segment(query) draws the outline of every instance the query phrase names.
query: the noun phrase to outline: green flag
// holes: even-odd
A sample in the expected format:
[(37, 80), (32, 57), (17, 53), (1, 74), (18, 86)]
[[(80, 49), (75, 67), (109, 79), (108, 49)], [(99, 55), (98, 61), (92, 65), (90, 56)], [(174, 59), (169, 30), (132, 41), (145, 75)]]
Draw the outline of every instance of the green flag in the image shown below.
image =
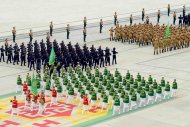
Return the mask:
[(171, 32), (170, 34), (170, 29), (169, 22), (166, 28), (165, 38), (166, 36), (166, 38), (170, 37)]
[(53, 46), (52, 48), (49, 59), (49, 65), (53, 64), (55, 60), (55, 54)]
[(32, 84), (31, 91), (33, 95), (37, 95), (38, 94), (36, 82), (34, 74), (34, 73), (33, 71), (32, 81), (31, 79)]

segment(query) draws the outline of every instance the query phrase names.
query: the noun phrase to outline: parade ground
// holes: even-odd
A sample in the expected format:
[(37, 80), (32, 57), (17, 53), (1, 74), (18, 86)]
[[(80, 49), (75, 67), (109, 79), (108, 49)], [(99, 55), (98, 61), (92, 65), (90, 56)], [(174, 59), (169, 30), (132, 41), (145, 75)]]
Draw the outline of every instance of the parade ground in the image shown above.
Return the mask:
[[(65, 33), (57, 33), (52, 36), (51, 41), (55, 39), (60, 43), (63, 39), (66, 45), (71, 41), (73, 45), (78, 42), (81, 47), (85, 44), (89, 47), (93, 45), (97, 48), (100, 46), (104, 49), (108, 46), (111, 50), (116, 47), (117, 55), (117, 64), (112, 65), (107, 67), (113, 74), (117, 68), (123, 77), (128, 70), (135, 76), (139, 73), (147, 79), (151, 74), (159, 83), (162, 77), (171, 84), (176, 79), (178, 86), (177, 92), (174, 97), (142, 107), (115, 115), (112, 114), (113, 110), (110, 104), (108, 106), (108, 110), (104, 109), (102, 111), (100, 106), (92, 107), (88, 112), (82, 113), (82, 105), (79, 105), (80, 101), (73, 101), (72, 104), (66, 104), (66, 99), (65, 94), (58, 99), (58, 105), (50, 105), (51, 97), (46, 97), (46, 111), (39, 115), (36, 110), (30, 111), (30, 109), (26, 110), (24, 108), (25, 100), (21, 93), (16, 93), (17, 77), (19, 74), (24, 80), (28, 72), (31, 76), (34, 72), (29, 70), (26, 66), (8, 64), (5, 62), (0, 62), (0, 127), (89, 127), (87, 126), (94, 127), (190, 127), (190, 86), (190, 47), (163, 53), (158, 55), (154, 55), (154, 49), (152, 45), (144, 46), (139, 47), (136, 43), (129, 44), (128, 42), (122, 43), (109, 40), (109, 29), (114, 25), (106, 25), (103, 30), (102, 34), (98, 34), (99, 28), (94, 27), (88, 29), (87, 43), (82, 42), (82, 30), (80, 29), (73, 31), (69, 40), (66, 39)], [(51, 21), (57, 16), (57, 24), (56, 28), (63, 27), (61, 14), (55, 14), (54, 18), (52, 11), (49, 16), (45, 15), (46, 18), (42, 21), (31, 22), (36, 18), (23, 19), (19, 23), (19, 18), (15, 17), (16, 26), (19, 26), (18, 34), (28, 33), (29, 29), (27, 28), (33, 28), (33, 31), (48, 30), (48, 26), (42, 24), (50, 24), (44, 21)], [(0, 31), (0, 35), (1, 37), (1, 31), (3, 36), (0, 39), (7, 36), (11, 36), (11, 33), (6, 31), (11, 31), (11, 29), (14, 24), (12, 20), (3, 24), (4, 25)], [(19, 115), (11, 117), (11, 104), (10, 100), (12, 100), (14, 96), (17, 96), (18, 103)], [(157, 6), (152, 3), (148, 5), (146, 3), (140, 3), (145, 6), (151, 6), (149, 13), (158, 11), (155, 11), (163, 7), (168, 3), (156, 1)], [(80, 21), (77, 21), (85, 17), (81, 14), (77, 16), (76, 11), (71, 11), (71, 16), (64, 16), (68, 19), (67, 22), (72, 21), (72, 13), (75, 17), (73, 24), (77, 26)], [(94, 22), (93, 18), (100, 16), (92, 8), (86, 15), (91, 18), (90, 23)], [(172, 16), (169, 17), (164, 14), (161, 18), (160, 24), (172, 23)], [(15, 41), (20, 45), (23, 41), (26, 45), (29, 39), (24, 37)], [(45, 34), (33, 38), (39, 41), (46, 38), (46, 32)], [(119, 8), (121, 3), (117, 6), (117, 10), (121, 12), (121, 14), (125, 12), (125, 7)], [(134, 8), (136, 3), (130, 2), (133, 6), (126, 11), (131, 13), (130, 9)], [(152, 17), (150, 21), (156, 24), (156, 17)], [(111, 13), (109, 11), (105, 11), (105, 17)], [(140, 14), (142, 8), (140, 4), (140, 9), (136, 11)], [(42, 20), (44, 15), (37, 15), (41, 18), (37, 20)], [(4, 14), (2, 21), (8, 19)], [(135, 20), (134, 23), (143, 22), (140, 20)], [(173, 2), (173, 4), (184, 4), (179, 2)], [(109, 5), (100, 7), (102, 10), (108, 6)], [(104, 68), (100, 68), (100, 72), (104, 72)], [(0, 42), (0, 46), (5, 44), (4, 42)], [(121, 22), (122, 25), (130, 23)], [(55, 3), (51, 6), (57, 7)], [(45, 10), (40, 9), (41, 12), (45, 12)], [(76, 4), (76, 9), (80, 10)], [(26, 14), (22, 15), (26, 18), (27, 12)], [(44, 0), (39, 1), (43, 4)], [(10, 29), (4, 27), (7, 25)], [(111, 18), (108, 16), (107, 21)], [(93, 3), (97, 7), (101, 1), (97, 5)], [(114, 8), (114, 3), (112, 3), (111, 9), (112, 5)], [(90, 15), (94, 13), (94, 17)], [(19, 10), (20, 14), (23, 11)], [(85, 11), (80, 11), (84, 14)], [(14, 45), (11, 41), (8, 42)], [(1, 6), (5, 8), (4, 5), (0, 5)], [(115, 10), (111, 12), (114, 14)], [(180, 12), (176, 15), (179, 16)], [(86, 7), (84, 10), (88, 10)], [(184, 1), (185, 3), (189, 1)], [(97, 106), (99, 101), (98, 99)]]

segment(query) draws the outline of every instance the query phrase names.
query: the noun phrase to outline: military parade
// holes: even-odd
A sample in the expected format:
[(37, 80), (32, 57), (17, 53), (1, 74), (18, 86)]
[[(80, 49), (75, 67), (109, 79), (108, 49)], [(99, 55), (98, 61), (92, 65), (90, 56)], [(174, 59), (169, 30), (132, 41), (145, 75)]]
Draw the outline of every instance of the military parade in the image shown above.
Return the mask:
[[(5, 127), (9, 125), (22, 126), (20, 125), (49, 127), (54, 124), (60, 126), (86, 127), (107, 120), (114, 119), (124, 114), (130, 116), (129, 113), (145, 109), (149, 109), (154, 106), (160, 110), (152, 108), (150, 113), (163, 119), (169, 121), (166, 113), (178, 115), (183, 112), (175, 107), (177, 104), (181, 106), (181, 99), (187, 94), (189, 89), (183, 88), (183, 84), (187, 85), (190, 79), (185, 76), (189, 74), (188, 67), (182, 67), (190, 64), (187, 61), (189, 55), (183, 55), (187, 58), (174, 57), (178, 55), (189, 53), (190, 41), (190, 9), (186, 3), (177, 8), (171, 3), (165, 4), (164, 8), (149, 9), (141, 7), (138, 11), (121, 14), (118, 9), (112, 10), (112, 15), (103, 17), (93, 18), (86, 14), (77, 21), (61, 23), (57, 22), (56, 19), (48, 19), (46, 26), (30, 27), (26, 29), (21, 29), (16, 25), (12, 25), (8, 35), (2, 36), (0, 31), (0, 39), (2, 42), (0, 46), (0, 72), (4, 74), (0, 76), (2, 79), (7, 77), (11, 78), (10, 83), (14, 86), (11, 93), (0, 95), (0, 116), (4, 121), (0, 122), (0, 126)], [(139, 117), (148, 117), (149, 111)], [(166, 106), (168, 109), (161, 111), (160, 104), (164, 110)], [(2, 80), (2, 84), (7, 82)], [(42, 31), (41, 27), (46, 29)], [(8, 89), (5, 87), (2, 91)], [(7, 120), (9, 114), (10, 120)], [(25, 123), (27, 119), (29, 123)], [(123, 126), (127, 126), (124, 122)], [(18, 119), (18, 124), (15, 124)], [(23, 30), (25, 33), (20, 32)], [(3, 68), (6, 69), (5, 73)]]

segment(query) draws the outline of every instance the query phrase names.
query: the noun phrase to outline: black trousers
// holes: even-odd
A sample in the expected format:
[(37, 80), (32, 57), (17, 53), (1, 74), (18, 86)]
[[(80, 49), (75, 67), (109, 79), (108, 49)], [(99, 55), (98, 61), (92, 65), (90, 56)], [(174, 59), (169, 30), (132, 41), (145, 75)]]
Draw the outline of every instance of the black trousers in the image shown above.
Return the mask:
[(113, 55), (112, 64), (113, 66), (114, 63), (117, 64), (116, 57), (116, 55)]
[(12, 63), (11, 60), (12, 60), (12, 56), (10, 55), (8, 55), (7, 62), (8, 64), (9, 60), (11, 64)]
[(21, 66), (24, 64), (25, 67), (26, 60), (25, 57), (21, 57)]
[(86, 42), (86, 35), (83, 36), (83, 41)]
[(107, 67), (108, 63), (110, 67), (110, 57), (105, 57), (105, 63)]
[(13, 42), (15, 42), (16, 36), (17, 35), (13, 35)]
[(54, 30), (50, 28), (50, 36), (52, 36), (53, 31)]
[(69, 39), (69, 34), (71, 33), (67, 31), (67, 39)]
[(102, 33), (102, 26), (100, 26), (100, 33)]
[(101, 58), (100, 61), (100, 67), (102, 67), (103, 66), (104, 68), (104, 58)]
[(1, 54), (0, 62), (3, 57), (3, 63), (4, 61), (4, 54), (5, 53)]
[(32, 66), (35, 71), (35, 66), (34, 61), (31, 61), (30, 64), (30, 71), (31, 71)]

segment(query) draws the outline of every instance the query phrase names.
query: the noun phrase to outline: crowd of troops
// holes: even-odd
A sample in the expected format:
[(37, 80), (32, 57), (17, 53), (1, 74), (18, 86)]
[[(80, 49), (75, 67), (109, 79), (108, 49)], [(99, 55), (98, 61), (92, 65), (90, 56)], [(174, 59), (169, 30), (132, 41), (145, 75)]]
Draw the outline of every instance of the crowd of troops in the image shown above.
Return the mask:
[(60, 69), (63, 65), (64, 66), (66, 70), (67, 68), (70, 64), (75, 68), (78, 62), (82, 65), (82, 68), (85, 69), (88, 63), (91, 68), (97, 66), (103, 67), (109, 65), (110, 65), (110, 61), (111, 53), (113, 57), (112, 64), (117, 64), (116, 58), (116, 54), (118, 53), (114, 47), (111, 51), (107, 46), (106, 49), (102, 49), (100, 45), (98, 49), (96, 49), (93, 45), (89, 48), (88, 48), (85, 43), (82, 49), (78, 43), (74, 45), (72, 45), (70, 41), (67, 45), (62, 41), (60, 44), (55, 40), (51, 43), (48, 38), (46, 44), (42, 39), (40, 43), (39, 44), (36, 40), (34, 43), (30, 42), (29, 42), (26, 47), (23, 42), (19, 47), (16, 42), (14, 46), (10, 45), (9, 45), (7, 39), (5, 42), (5, 49), (3, 45), (0, 50), (1, 52), (1, 61), (5, 61), (5, 54), (7, 57), (7, 61), (5, 62), (10, 63), (9, 62), (14, 64), (17, 63), (18, 65), (20, 60), (21, 62), (21, 66), (23, 65), (25, 66), (27, 62), (30, 70), (33, 68), (37, 70), (40, 70), (42, 65), (44, 66), (43, 68), (50, 65), (48, 65), (50, 53), (53, 47), (55, 52), (56, 60), (55, 58), (54, 67), (55, 65), (60, 73)]
[(172, 25), (171, 24), (169, 28), (170, 30), (170, 37), (167, 38), (165, 37), (166, 29), (167, 26), (165, 24), (161, 25), (158, 24), (154, 25), (151, 23), (142, 23), (144, 24), (139, 23), (139, 24), (130, 25), (130, 26), (125, 25), (125, 26), (120, 25), (119, 27), (118, 23), (114, 29), (113, 27), (109, 30), (110, 32), (110, 41), (114, 40), (115, 41), (121, 41), (123, 44), (124, 42), (135, 43), (139, 45), (139, 46), (150, 45), (152, 44), (154, 47), (154, 54), (162, 53), (168, 51), (189, 47), (190, 39), (190, 31), (188, 28), (184, 27), (177, 27)]
[[(50, 71), (47, 67), (43, 73), (37, 73), (35, 77), (36, 81), (35, 84), (32, 84), (31, 80), (31, 76), (27, 73), (26, 79), (23, 84), (22, 79), (19, 74), (17, 81), (17, 92), (22, 92), (22, 95), (25, 95), (25, 108), (30, 110), (39, 109), (38, 113), (41, 113), (45, 111), (47, 104), (45, 98), (50, 98), (50, 106), (55, 105), (59, 103), (58, 101), (66, 101), (66, 104), (77, 104), (79, 109), (81, 108), (83, 114), (93, 108), (100, 107), (101, 111), (111, 109), (113, 109), (113, 115), (135, 109), (140, 107), (167, 99), (174, 96), (176, 92), (177, 88), (177, 83), (175, 79), (172, 84), (172, 85), (162, 77), (161, 81), (159, 82), (150, 75), (147, 80), (142, 76), (139, 73), (134, 77), (128, 70), (124, 78), (121, 74), (117, 68), (113, 74), (105, 67), (104, 71), (101, 73), (97, 66), (93, 74), (89, 66), (87, 66), (86, 72), (82, 71), (82, 67), (78, 64), (75, 71), (71, 64), (67, 71), (63, 66), (61, 69), (61, 74), (59, 78), (55, 68), (51, 76)], [(36, 85), (39, 94), (33, 95), (31, 92), (32, 85), (35, 85)]]

